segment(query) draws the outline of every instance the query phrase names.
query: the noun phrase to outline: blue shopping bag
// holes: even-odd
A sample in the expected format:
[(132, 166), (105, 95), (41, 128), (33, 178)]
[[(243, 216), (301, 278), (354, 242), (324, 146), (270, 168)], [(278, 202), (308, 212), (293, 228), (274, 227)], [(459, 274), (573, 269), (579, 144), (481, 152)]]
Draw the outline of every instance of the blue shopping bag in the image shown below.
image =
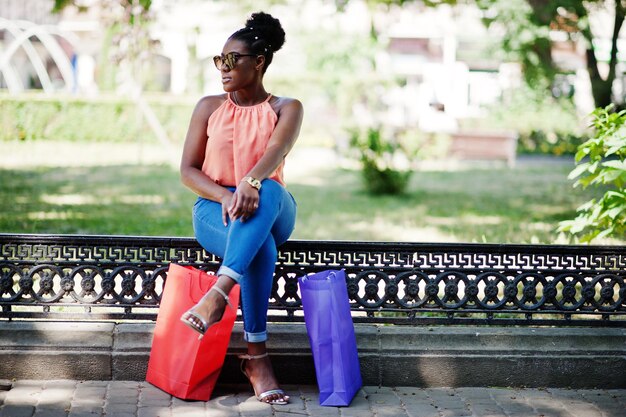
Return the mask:
[(319, 400), (321, 406), (348, 406), (356, 393), (362, 385), (362, 381), (355, 336), (346, 284), (345, 271), (341, 269), (324, 271), (316, 274), (299, 277), (298, 280), (303, 308), (306, 327), (313, 356), (319, 390)]

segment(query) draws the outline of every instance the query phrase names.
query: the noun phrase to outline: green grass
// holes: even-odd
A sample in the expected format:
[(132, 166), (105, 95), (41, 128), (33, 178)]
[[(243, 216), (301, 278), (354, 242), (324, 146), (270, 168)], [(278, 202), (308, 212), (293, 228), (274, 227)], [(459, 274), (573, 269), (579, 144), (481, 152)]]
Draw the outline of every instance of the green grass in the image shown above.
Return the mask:
[(566, 177), (571, 168), (562, 164), (549, 164), (532, 168), (506, 169), (467, 169), (459, 171), (428, 171), (416, 172), (406, 195), (397, 197), (371, 197), (363, 191), (357, 173), (346, 171), (330, 171), (320, 181), (325, 187), (300, 186), (292, 187), (300, 206), (298, 235), (309, 238), (405, 241), (427, 241), (513, 243), (565, 243), (554, 231), (559, 221), (575, 216), (575, 208), (591, 196), (592, 190), (574, 190)]
[[(424, 170), (415, 172), (407, 193), (401, 196), (374, 197), (364, 192), (358, 171), (339, 168), (324, 168), (319, 161), (300, 158), (296, 164), (310, 164), (311, 170), (287, 178), (290, 190), (298, 201), (298, 220), (293, 239), (439, 242), (542, 243), (565, 243), (554, 231), (559, 221), (574, 217), (576, 207), (600, 191), (573, 189), (567, 175), (573, 165), (560, 163), (519, 164), (514, 170), (503, 167), (478, 167), (450, 170)], [(160, 236), (193, 236), (190, 215), (195, 196), (180, 183), (177, 170), (169, 165), (142, 165), (127, 162), (117, 165), (99, 166), (0, 168), (0, 232), (23, 233), (142, 235)], [(624, 244), (624, 240), (607, 240), (593, 243)]]
[(146, 235), (170, 235), (183, 236), (193, 234), (188, 221), (194, 196), (182, 187), (174, 170), (167, 166), (150, 166), (122, 165), (120, 166), (56, 168), (41, 167), (24, 170), (0, 170), (0, 230), (4, 232)]

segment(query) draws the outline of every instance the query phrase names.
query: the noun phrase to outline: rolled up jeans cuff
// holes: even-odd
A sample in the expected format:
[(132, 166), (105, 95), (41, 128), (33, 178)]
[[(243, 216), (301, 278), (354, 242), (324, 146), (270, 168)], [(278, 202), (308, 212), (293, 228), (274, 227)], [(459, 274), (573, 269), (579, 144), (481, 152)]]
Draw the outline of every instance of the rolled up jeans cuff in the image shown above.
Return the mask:
[(244, 340), (251, 343), (256, 343), (265, 342), (267, 339), (267, 331), (262, 331), (264, 332), (252, 333), (248, 332), (244, 332)]
[(239, 283), (243, 275), (237, 272), (226, 266), (222, 265), (218, 270), (216, 274), (219, 278), (220, 275), (225, 275), (229, 277), (235, 281), (235, 282)]

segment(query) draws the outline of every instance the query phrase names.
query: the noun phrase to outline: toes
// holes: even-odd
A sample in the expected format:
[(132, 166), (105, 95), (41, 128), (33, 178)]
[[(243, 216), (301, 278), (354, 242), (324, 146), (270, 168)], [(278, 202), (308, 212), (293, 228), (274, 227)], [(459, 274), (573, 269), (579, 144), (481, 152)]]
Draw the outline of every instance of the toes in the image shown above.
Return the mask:
[(264, 402), (268, 403), (266, 404), (271, 404), (275, 401), (279, 399), (278, 397), (271, 396), (264, 398)]
[(186, 318), (187, 322), (191, 324), (194, 327), (198, 329), (201, 329), (201, 323), (199, 323), (199, 321), (192, 316), (190, 316)]
[(273, 394), (263, 399), (264, 402), (269, 404), (273, 404), (275, 402), (288, 402), (289, 400), (289, 396), (287, 395)]

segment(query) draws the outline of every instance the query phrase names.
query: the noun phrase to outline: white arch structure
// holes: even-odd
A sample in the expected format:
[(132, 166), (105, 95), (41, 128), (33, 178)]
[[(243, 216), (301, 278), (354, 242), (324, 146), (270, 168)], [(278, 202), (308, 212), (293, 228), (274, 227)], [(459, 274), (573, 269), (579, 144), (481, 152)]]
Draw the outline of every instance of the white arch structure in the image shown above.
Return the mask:
[(34, 68), (45, 92), (50, 93), (55, 91), (42, 59), (29, 38), (36, 36), (50, 55), (59, 70), (64, 81), (66, 91), (71, 91), (74, 86), (74, 80), (71, 62), (53, 35), (59, 36), (68, 41), (74, 47), (75, 43), (67, 34), (63, 33), (53, 26), (44, 26), (21, 20), (12, 21), (4, 18), (0, 18), (0, 30), (5, 29), (12, 35), (13, 39), (6, 49), (0, 52), (0, 71), (3, 75), (10, 93), (17, 93), (24, 89), (15, 67), (12, 63), (12, 58), (19, 49), (23, 49)]
[[(73, 91), (75, 82), (71, 62), (53, 35), (61, 37), (67, 41), (76, 49), (77, 43), (74, 38), (70, 39), (70, 34), (64, 33), (53, 26), (37, 25), (31, 22), (20, 20), (13, 21), (0, 17), (0, 30), (6, 30), (12, 35), (13, 39), (6, 49), (0, 51), (0, 73), (3, 75), (10, 93), (20, 93), (24, 88), (15, 67), (12, 62), (12, 58), (19, 49), (23, 49), (34, 68), (40, 80), (44, 92), (51, 93), (56, 90), (45, 67), (44, 62), (30, 40), (32, 36), (38, 38), (58, 68), (64, 81), (66, 91)], [(172, 145), (165, 130), (145, 99), (141, 96), (141, 88), (137, 87), (132, 97), (142, 114), (160, 142), (170, 150)], [(169, 160), (173, 165), (177, 163), (174, 159)], [(171, 151), (169, 155), (175, 155)], [(133, 85), (137, 83), (133, 80)]]

